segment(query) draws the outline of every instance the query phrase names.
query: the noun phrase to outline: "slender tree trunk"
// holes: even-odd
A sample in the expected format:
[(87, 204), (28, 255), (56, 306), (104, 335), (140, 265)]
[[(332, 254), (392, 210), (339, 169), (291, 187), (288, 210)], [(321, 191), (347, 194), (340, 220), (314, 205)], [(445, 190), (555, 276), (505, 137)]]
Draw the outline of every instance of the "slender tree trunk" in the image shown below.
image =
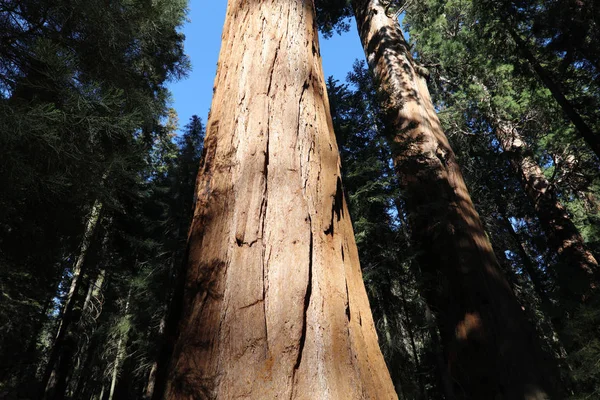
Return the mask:
[(413, 240), (418, 251), (418, 259), (426, 279), (424, 294), (437, 316), (448, 369), (454, 383), (456, 399), (541, 399), (555, 392), (555, 374), (546, 364), (548, 356), (542, 353), (533, 329), (527, 322), (514, 294), (502, 274), (479, 217), (473, 205), (451, 148), (438, 120), (425, 82), (414, 63), (397, 21), (387, 15), (380, 0), (353, 0), (353, 7), (366, 58), (385, 97), (382, 105), (396, 169), (405, 200)]
[[(88, 290), (82, 309), (83, 318), (91, 318), (94, 322), (100, 316), (101, 308), (96, 308), (94, 305), (94, 298), (96, 302), (101, 305), (101, 293), (106, 274), (105, 270), (101, 268), (95, 280), (90, 283)], [(93, 338), (86, 351), (86, 356), (82, 367), (79, 371), (76, 388), (74, 394), (74, 398), (77, 399), (82, 398), (86, 384), (86, 380), (89, 376), (89, 372), (93, 362), (95, 359), (95, 353), (99, 345), (97, 338), (93, 336), (95, 329), (95, 325), (92, 325), (88, 336)]]
[(542, 82), (548, 89), (565, 114), (574, 125), (580, 134), (596, 155), (600, 159), (600, 135), (594, 132), (577, 111), (570, 101), (566, 97), (558, 84), (552, 78), (542, 65), (538, 62), (534, 54), (516, 31), (512, 28), (508, 27), (508, 32), (514, 41), (518, 50), (529, 63)]
[(101, 390), (98, 397), (95, 399), (99, 400), (103, 400), (105, 391), (105, 385), (103, 384), (101, 388)]
[(379, 295), (376, 295), (374, 299), (375, 303), (373, 307), (375, 309), (381, 310), (381, 319), (384, 326), (379, 328), (381, 334), (381, 330), (383, 329), (383, 334), (386, 345), (390, 352), (387, 357), (387, 363), (388, 369), (397, 394), (398, 394), (400, 400), (405, 400), (407, 397), (403, 382), (402, 381), (402, 365), (405, 361), (405, 358), (401, 357), (394, 345), (392, 336), (393, 332), (390, 326), (389, 319), (387, 315), (386, 306), (384, 303), (385, 300), (381, 299)]
[(57, 330), (56, 339), (60, 336), (63, 329), (64, 319), (66, 311), (72, 303), (73, 297), (77, 291), (81, 282), (80, 278), (88, 250), (90, 246), (99, 218), (100, 213), (103, 205), (98, 201), (96, 201), (93, 206), (86, 225), (78, 258), (73, 267), (71, 281), (64, 304), (60, 322)]
[(599, 286), (598, 277), (598, 262), (587, 248), (580, 233), (568, 214), (565, 208), (558, 199), (554, 189), (545, 177), (540, 167), (529, 153), (526, 144), (515, 127), (508, 122), (496, 120), (496, 135), (504, 151), (509, 155), (511, 163), (518, 174), (524, 189), (534, 206), (538, 218), (547, 236), (549, 245), (558, 255), (560, 262), (558, 268), (558, 284), (562, 298), (569, 304), (567, 309), (572, 311), (591, 297)]
[[(148, 400), (152, 399), (155, 390), (158, 368), (158, 359), (153, 362), (148, 375), (147, 382), (144, 392), (145, 396), (144, 398)], [(162, 338), (165, 332), (166, 322), (166, 315), (164, 315), (159, 324), (158, 337)]]
[(67, 343), (68, 329), (74, 318), (74, 307), (75, 303), (74, 299), (81, 286), (83, 279), (83, 273), (86, 257), (99, 221), (102, 208), (102, 204), (97, 199), (93, 206), (84, 231), (80, 252), (76, 262), (73, 268), (71, 283), (68, 291), (56, 336), (43, 377), (42, 382), (43, 393), (42, 398), (47, 399), (52, 398), (53, 394), (60, 379), (58, 376), (61, 355), (63, 348)]
[[(125, 345), (127, 341), (127, 332), (121, 332), (118, 339), (115, 359), (112, 370), (111, 377), (111, 381), (109, 393), (108, 400), (112, 400), (114, 395), (120, 366), (125, 353)], [(129, 289), (125, 306), (124, 311), (124, 318), (128, 318), (129, 309), (131, 296), (131, 289)]]
[(169, 399), (210, 398), (285, 399), (397, 399), (377, 341), (377, 337), (360, 269), (357, 250), (341, 184), (339, 156), (332, 125), (320, 57), (313, 2), (309, 0), (229, 0), (213, 100), (205, 143), (205, 158), (199, 177), (197, 205), (189, 236), (188, 267), (182, 318), (168, 380), (167, 395)]
[(100, 310), (95, 310), (94, 310), (93, 299), (95, 299), (99, 302), (101, 302), (100, 297), (102, 288), (106, 275), (106, 270), (101, 268), (94, 281), (90, 283), (86, 297), (83, 304), (82, 311), (89, 313), (94, 313), (94, 311), (98, 314)]

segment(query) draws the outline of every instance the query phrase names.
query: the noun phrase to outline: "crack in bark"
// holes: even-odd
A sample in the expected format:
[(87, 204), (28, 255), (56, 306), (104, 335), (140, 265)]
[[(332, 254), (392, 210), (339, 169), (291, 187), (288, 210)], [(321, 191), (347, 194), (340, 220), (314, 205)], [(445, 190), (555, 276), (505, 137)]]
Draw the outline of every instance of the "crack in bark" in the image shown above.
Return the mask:
[[(347, 278), (346, 276), (344, 277), (345, 281), (346, 295), (347, 299), (346, 306), (346, 315), (349, 323), (350, 322), (351, 322), (350, 302), (350, 299), (348, 285)], [(343, 252), (343, 248), (342, 246), (342, 250)]]
[(281, 42), (280, 40), (275, 51), (275, 54), (270, 69), (270, 74), (268, 86), (267, 91), (267, 96), (269, 96), (271, 89), (274, 72), (275, 65), (277, 61), (278, 57), (278, 54), (281, 46)]
[(267, 358), (269, 353), (268, 327), (267, 322), (266, 296), (267, 278), (265, 274), (265, 266), (269, 264), (270, 258), (270, 252), (265, 262), (264, 258), (265, 248), (263, 244), (263, 290), (262, 295), (263, 313), (264, 319), (265, 339), (266, 347), (265, 358)]
[(325, 234), (333, 236), (334, 234), (334, 220), (336, 216), (339, 223), (343, 214), (343, 191), (341, 179), (340, 177), (337, 177), (336, 191), (333, 197), (333, 200), (331, 216), (331, 221), (329, 226), (324, 232)]
[[(261, 224), (261, 233), (260, 237), (262, 244), (262, 284), (263, 282), (262, 298), (264, 322), (266, 350), (265, 357), (268, 357), (269, 351), (269, 347), (266, 302), (266, 293), (268, 281), (267, 272), (270, 256), (266, 257), (265, 229), (268, 203), (268, 183), (270, 155), (269, 151), (270, 141), (271, 102), (269, 99), (268, 102), (266, 136), (265, 155), (263, 167), (264, 185), (263, 200), (261, 204), (261, 209), (260, 213), (262, 217)], [(270, 98), (271, 84), (274, 73), (274, 69), (281, 43), (280, 41), (275, 52), (273, 63), (270, 70), (270, 76), (267, 93), (267, 97)]]
[[(296, 144), (300, 135), (301, 113), (302, 103), (304, 94), (309, 87), (310, 75), (302, 86), (302, 91), (301, 91), (298, 103), (297, 128), (296, 126)], [(307, 156), (307, 160), (306, 164), (308, 169), (310, 162), (310, 154), (313, 147), (313, 141), (308, 151)], [(308, 180), (308, 172), (307, 175), (303, 182), (303, 188), (305, 192), (306, 187)], [(302, 162), (302, 157), (300, 160), (301, 171), (303, 171)]]
[(247, 305), (240, 307), (239, 310), (246, 309), (258, 304), (264, 301), (264, 297), (263, 299), (259, 299)]
[(250, 242), (247, 242), (243, 241), (243, 239), (239, 237), (236, 237), (236, 243), (238, 247), (241, 247), (246, 246), (250, 248), (256, 243), (258, 242), (259, 238), (256, 239)]
[(302, 331), (299, 343), (298, 357), (294, 366), (294, 377), (295, 375), (295, 371), (298, 370), (302, 360), (303, 352), (306, 338), (306, 334), (308, 322), (307, 323), (308, 306), (309, 308), (312, 293), (313, 257), (313, 253), (314, 241), (312, 229), (312, 220), (310, 214), (308, 218), (310, 230), (309, 255), (309, 262), (308, 275), (307, 288), (305, 293), (303, 315), (303, 320)]

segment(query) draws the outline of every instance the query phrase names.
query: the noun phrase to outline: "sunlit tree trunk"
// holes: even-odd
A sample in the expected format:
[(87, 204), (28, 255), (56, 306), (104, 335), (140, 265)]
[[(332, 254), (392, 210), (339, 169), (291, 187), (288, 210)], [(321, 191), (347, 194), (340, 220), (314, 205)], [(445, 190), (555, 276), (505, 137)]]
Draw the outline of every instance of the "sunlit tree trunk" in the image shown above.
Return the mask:
[[(148, 375), (146, 386), (144, 391), (146, 400), (152, 399), (155, 390), (158, 368), (158, 359), (153, 362)], [(159, 326), (158, 333), (158, 337), (162, 338), (165, 332), (166, 322), (166, 314), (161, 319)]]
[(100, 343), (98, 338), (94, 336), (95, 322), (101, 313), (102, 299), (102, 289), (106, 275), (106, 271), (101, 269), (94, 280), (89, 284), (88, 291), (82, 307), (82, 317), (87, 318), (93, 321), (88, 332), (85, 332), (87, 336), (92, 338), (90, 343), (85, 350), (86, 356), (81, 368), (78, 368), (77, 383), (73, 398), (82, 398), (92, 367), (95, 357), (94, 357)]
[(411, 232), (425, 280), (424, 295), (437, 316), (446, 363), (454, 386), (454, 394), (457, 399), (543, 399), (554, 391), (555, 380), (547, 365), (547, 356), (540, 350), (533, 328), (528, 324), (515, 296), (500, 270), (492, 248), (468, 192), (454, 154), (442, 129), (429, 95), (428, 89), (419, 67), (415, 65), (396, 19), (387, 15), (381, 0), (353, 0), (353, 7), (366, 58), (383, 95), (382, 108), (396, 168), (405, 201)]
[(74, 321), (75, 311), (74, 307), (75, 303), (74, 298), (82, 285), (83, 279), (83, 270), (87, 255), (99, 222), (102, 208), (102, 203), (99, 201), (95, 201), (86, 224), (78, 257), (73, 267), (70, 287), (67, 293), (56, 336), (42, 380), (42, 387), (44, 391), (42, 397), (45, 399), (51, 399), (56, 394), (60, 397), (61, 387), (65, 386), (65, 377), (58, 375), (62, 373), (60, 366), (62, 363), (61, 356), (66, 345), (71, 345), (68, 333), (70, 325)]
[(518, 130), (509, 122), (496, 119), (496, 135), (503, 149), (509, 156), (511, 163), (519, 176), (523, 187), (534, 207), (538, 218), (547, 236), (549, 245), (558, 255), (560, 262), (558, 269), (558, 285), (560, 289), (562, 299), (569, 304), (566, 310), (572, 310), (588, 300), (594, 293), (599, 286), (597, 281), (598, 263), (594, 256), (587, 248), (583, 239), (564, 206), (558, 200), (555, 190), (545, 177), (540, 167), (532, 156)]
[[(118, 374), (121, 363), (125, 354), (125, 346), (127, 341), (128, 331), (123, 331), (119, 333), (116, 349), (115, 359), (112, 365), (111, 382), (109, 392), (108, 400), (112, 400), (114, 395), (117, 382)], [(125, 305), (123, 318), (127, 319), (128, 318), (131, 295), (131, 289), (129, 289)]]
[(195, 215), (189, 235), (187, 277), (179, 334), (169, 372), (166, 396), (170, 399), (210, 398), (229, 399), (396, 399), (396, 395), (379, 347), (368, 301), (361, 274), (356, 246), (340, 179), (340, 162), (331, 119), (319, 52), (312, 0), (229, 0), (210, 118), (207, 127), (204, 162), (200, 170)]

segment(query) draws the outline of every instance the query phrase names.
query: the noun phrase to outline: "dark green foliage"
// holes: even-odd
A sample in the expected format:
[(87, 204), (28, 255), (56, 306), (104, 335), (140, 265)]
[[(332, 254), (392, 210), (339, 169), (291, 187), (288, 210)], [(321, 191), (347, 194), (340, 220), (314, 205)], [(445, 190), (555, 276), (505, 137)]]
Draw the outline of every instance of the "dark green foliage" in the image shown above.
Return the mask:
[[(595, 347), (596, 305), (587, 306), (569, 325), (564, 326), (565, 315), (572, 306), (559, 290), (565, 283), (559, 271), (570, 268), (548, 245), (530, 200), (526, 198), (519, 184), (519, 177), (508, 163), (512, 156), (503, 152), (494, 134), (500, 123), (508, 123), (515, 127), (526, 142), (531, 157), (542, 167), (554, 193), (567, 208), (573, 221), (592, 250), (598, 241), (597, 231), (592, 222), (597, 218), (598, 161), (567, 119), (549, 91), (528, 71), (526, 63), (506, 33), (506, 25), (521, 18), (520, 12), (504, 10), (512, 17), (498, 20), (498, 9), (482, 8), (482, 2), (458, 0), (433, 0), (413, 6), (405, 17), (419, 61), (430, 68), (433, 92), (441, 118), (460, 160), (475, 202), (494, 244), (495, 251), (526, 311), (536, 324), (545, 343), (560, 361), (566, 385), (571, 385), (576, 397), (597, 394), (593, 383), (597, 372), (589, 368), (592, 359), (597, 358)], [(577, 350), (576, 343), (590, 343), (585, 349)], [(565, 354), (564, 344), (571, 354)]]
[[(0, 334), (3, 340), (0, 350), (0, 390), (10, 390), (18, 384), (27, 392), (35, 393), (36, 374), (44, 370), (45, 357), (53, 346), (54, 337), (74, 264), (80, 255), (84, 228), (93, 204), (102, 204), (100, 225), (85, 259), (82, 284), (76, 293), (73, 319), (67, 337), (75, 343), (68, 346), (75, 356), (69, 376), (69, 390), (73, 392), (86, 349), (94, 344), (95, 333), (106, 313), (95, 314), (85, 307), (87, 294), (101, 271), (106, 272), (105, 286), (135, 278), (151, 259), (163, 264), (166, 258), (154, 240), (164, 228), (160, 218), (166, 206), (157, 201), (160, 184), (150, 178), (160, 166), (149, 155), (157, 142), (170, 135), (159, 123), (167, 114), (167, 81), (184, 76), (189, 65), (183, 51), (183, 36), (178, 30), (185, 17), (187, 1), (115, 1), (99, 4), (83, 1), (26, 1), (4, 1), (0, 7), (0, 147), (0, 254)], [(156, 297), (155, 311), (163, 303)]]
[(315, 0), (315, 6), (317, 14), (317, 22), (320, 32), (327, 38), (332, 36), (334, 32), (338, 34), (348, 31), (349, 27), (349, 19), (352, 15), (350, 0)]

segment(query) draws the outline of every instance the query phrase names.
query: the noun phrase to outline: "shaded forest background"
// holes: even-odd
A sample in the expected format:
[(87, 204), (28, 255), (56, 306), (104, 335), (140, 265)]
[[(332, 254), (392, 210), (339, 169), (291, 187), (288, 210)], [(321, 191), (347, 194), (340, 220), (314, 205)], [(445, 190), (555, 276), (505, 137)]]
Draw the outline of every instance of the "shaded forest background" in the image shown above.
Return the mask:
[[(187, 1), (111, 1), (102, 6), (79, 0), (35, 1), (4, 1), (0, 7), (0, 356), (0, 398), (105, 399), (152, 398), (170, 301), (177, 292), (194, 201), (194, 185), (201, 160), (204, 126), (200, 118), (192, 117), (179, 136), (177, 114), (169, 108), (167, 82), (184, 78), (190, 67), (179, 29), (185, 20)], [(504, 273), (546, 351), (553, 355), (569, 399), (591, 399), (600, 396), (600, 304), (597, 297), (600, 220), (600, 7), (587, 0), (516, 1), (456, 0), (386, 2), (390, 15), (403, 15), (403, 29), (410, 34), (411, 52), (432, 93), (432, 97)], [(328, 78), (327, 85), (333, 122), (342, 159), (344, 190), (352, 217), (363, 273), (383, 352), (400, 399), (452, 399), (447, 387), (447, 356), (440, 344), (437, 320), (444, 317), (421, 297), (426, 289), (444, 285), (443, 271), (436, 275), (423, 273), (419, 260), (419, 244), (411, 242), (411, 226), (394, 170), (380, 86), (363, 61), (357, 61), (344, 83)], [(352, 12), (346, 1), (319, 1), (316, 5), (321, 32), (327, 36), (348, 29)], [(581, 279), (576, 270), (588, 268), (592, 272)], [(591, 285), (592, 290), (582, 295), (581, 285)]]

